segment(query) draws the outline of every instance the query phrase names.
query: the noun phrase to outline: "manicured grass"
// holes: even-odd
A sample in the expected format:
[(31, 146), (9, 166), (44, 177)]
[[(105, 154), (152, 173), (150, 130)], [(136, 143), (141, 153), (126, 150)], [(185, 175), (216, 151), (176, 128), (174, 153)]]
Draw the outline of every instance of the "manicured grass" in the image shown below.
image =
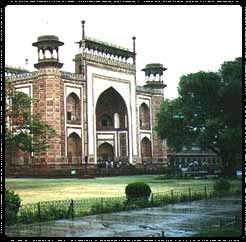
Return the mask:
[[(175, 190), (180, 189), (188, 189), (189, 187), (196, 188), (202, 188), (207, 185), (207, 189), (212, 189), (215, 180), (196, 180), (192, 179), (188, 180), (187, 179), (183, 180), (159, 179), (157, 175), (141, 175), (137, 176), (126, 176), (112, 177), (88, 179), (52, 179), (26, 178), (6, 179), (5, 187), (15, 191), (21, 196), (22, 204), (35, 203), (41, 201), (61, 200), (68, 199), (77, 199), (97, 197), (106, 197), (125, 196), (125, 188), (127, 184), (134, 182), (144, 182), (149, 184), (153, 193), (164, 192), (173, 189)], [(234, 180), (230, 182), (241, 187), (239, 180)]]

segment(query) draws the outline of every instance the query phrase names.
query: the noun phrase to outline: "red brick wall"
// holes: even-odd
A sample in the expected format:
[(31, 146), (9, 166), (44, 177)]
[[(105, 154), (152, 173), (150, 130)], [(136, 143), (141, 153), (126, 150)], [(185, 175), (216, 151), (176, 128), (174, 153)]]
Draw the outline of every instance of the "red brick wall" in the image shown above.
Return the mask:
[[(49, 125), (56, 130), (57, 136), (50, 140), (50, 147), (48, 152), (42, 154), (42, 159), (45, 159), (47, 163), (52, 162), (64, 156), (65, 150), (65, 145), (64, 140), (65, 136), (64, 125), (64, 94), (63, 81), (59, 78), (58, 72), (50, 74), (47, 69), (43, 69), (43, 75), (38, 77), (38, 79), (33, 82), (33, 98), (37, 100), (34, 106), (34, 113), (38, 113), (41, 115), (41, 119)], [(56, 69), (52, 71), (57, 71)]]
[(163, 98), (164, 97), (158, 96), (152, 96), (152, 128), (153, 146), (152, 144), (153, 150), (153, 160), (154, 162), (158, 162), (158, 160), (161, 162), (160, 158), (161, 159), (166, 158), (166, 147), (164, 146), (160, 137), (155, 130), (155, 128), (157, 125), (157, 114), (160, 110), (161, 106), (161, 102)]

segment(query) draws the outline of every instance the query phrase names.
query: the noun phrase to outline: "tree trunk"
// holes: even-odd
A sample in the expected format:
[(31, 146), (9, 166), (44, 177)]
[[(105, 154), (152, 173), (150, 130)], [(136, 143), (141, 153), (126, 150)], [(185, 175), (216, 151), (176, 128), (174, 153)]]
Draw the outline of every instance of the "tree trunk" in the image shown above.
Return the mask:
[(234, 159), (224, 159), (223, 162), (222, 172), (222, 176), (231, 177), (235, 177), (236, 175), (236, 163)]

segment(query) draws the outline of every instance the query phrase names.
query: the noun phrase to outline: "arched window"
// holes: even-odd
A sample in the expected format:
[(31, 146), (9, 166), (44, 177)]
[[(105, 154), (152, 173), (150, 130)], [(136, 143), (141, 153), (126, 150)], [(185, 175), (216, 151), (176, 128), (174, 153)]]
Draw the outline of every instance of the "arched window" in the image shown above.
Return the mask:
[(152, 152), (151, 141), (146, 137), (144, 137), (141, 142), (141, 152), (142, 160), (151, 160), (152, 158)]
[(75, 123), (80, 122), (81, 118), (80, 117), (80, 102), (78, 97), (75, 93), (71, 93), (67, 98), (67, 104), (66, 102), (67, 110), (67, 121), (70, 122)]
[(100, 119), (100, 123), (101, 127), (111, 127), (112, 125), (112, 118), (108, 115), (107, 114), (103, 114)]
[(142, 103), (140, 107), (139, 114), (140, 112), (140, 129), (149, 130), (150, 128), (150, 114), (149, 107), (144, 103)]

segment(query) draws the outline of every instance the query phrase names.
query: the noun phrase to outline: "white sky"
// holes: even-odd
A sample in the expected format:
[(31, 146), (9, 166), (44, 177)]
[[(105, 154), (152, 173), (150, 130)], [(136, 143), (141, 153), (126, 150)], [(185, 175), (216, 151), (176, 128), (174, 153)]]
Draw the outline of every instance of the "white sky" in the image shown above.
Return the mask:
[[(85, 35), (101, 40), (132, 49), (132, 36), (136, 36), (137, 68), (137, 84), (144, 84), (144, 74), (141, 70), (147, 63), (161, 63), (169, 69), (164, 72), (164, 82), (168, 85), (165, 89), (165, 97), (174, 99), (177, 95), (177, 88), (179, 80), (182, 75), (203, 70), (217, 71), (223, 62), (242, 55), (242, 12), (240, 6), (227, 5), (213, 6), (185, 6), (179, 5), (167, 6), (161, 5), (157, 6), (147, 5), (136, 6), (132, 5), (125, 6), (121, 5), (112, 6), (108, 5), (80, 5), (74, 6), (50, 5), (44, 6), (13, 5), (6, 7), (5, 18), (5, 63), (9, 65), (21, 66), (30, 70), (34, 70), (33, 64), (37, 62), (38, 57), (36, 48), (31, 45), (36, 41), (38, 36), (46, 34), (56, 34), (65, 44), (59, 50), (60, 61), (64, 63), (63, 70), (74, 72), (74, 63), (72, 59), (79, 50), (78, 45), (73, 42), (81, 40), (81, 20), (85, 20)], [(24, 62), (27, 57), (29, 61), (28, 67)]]

